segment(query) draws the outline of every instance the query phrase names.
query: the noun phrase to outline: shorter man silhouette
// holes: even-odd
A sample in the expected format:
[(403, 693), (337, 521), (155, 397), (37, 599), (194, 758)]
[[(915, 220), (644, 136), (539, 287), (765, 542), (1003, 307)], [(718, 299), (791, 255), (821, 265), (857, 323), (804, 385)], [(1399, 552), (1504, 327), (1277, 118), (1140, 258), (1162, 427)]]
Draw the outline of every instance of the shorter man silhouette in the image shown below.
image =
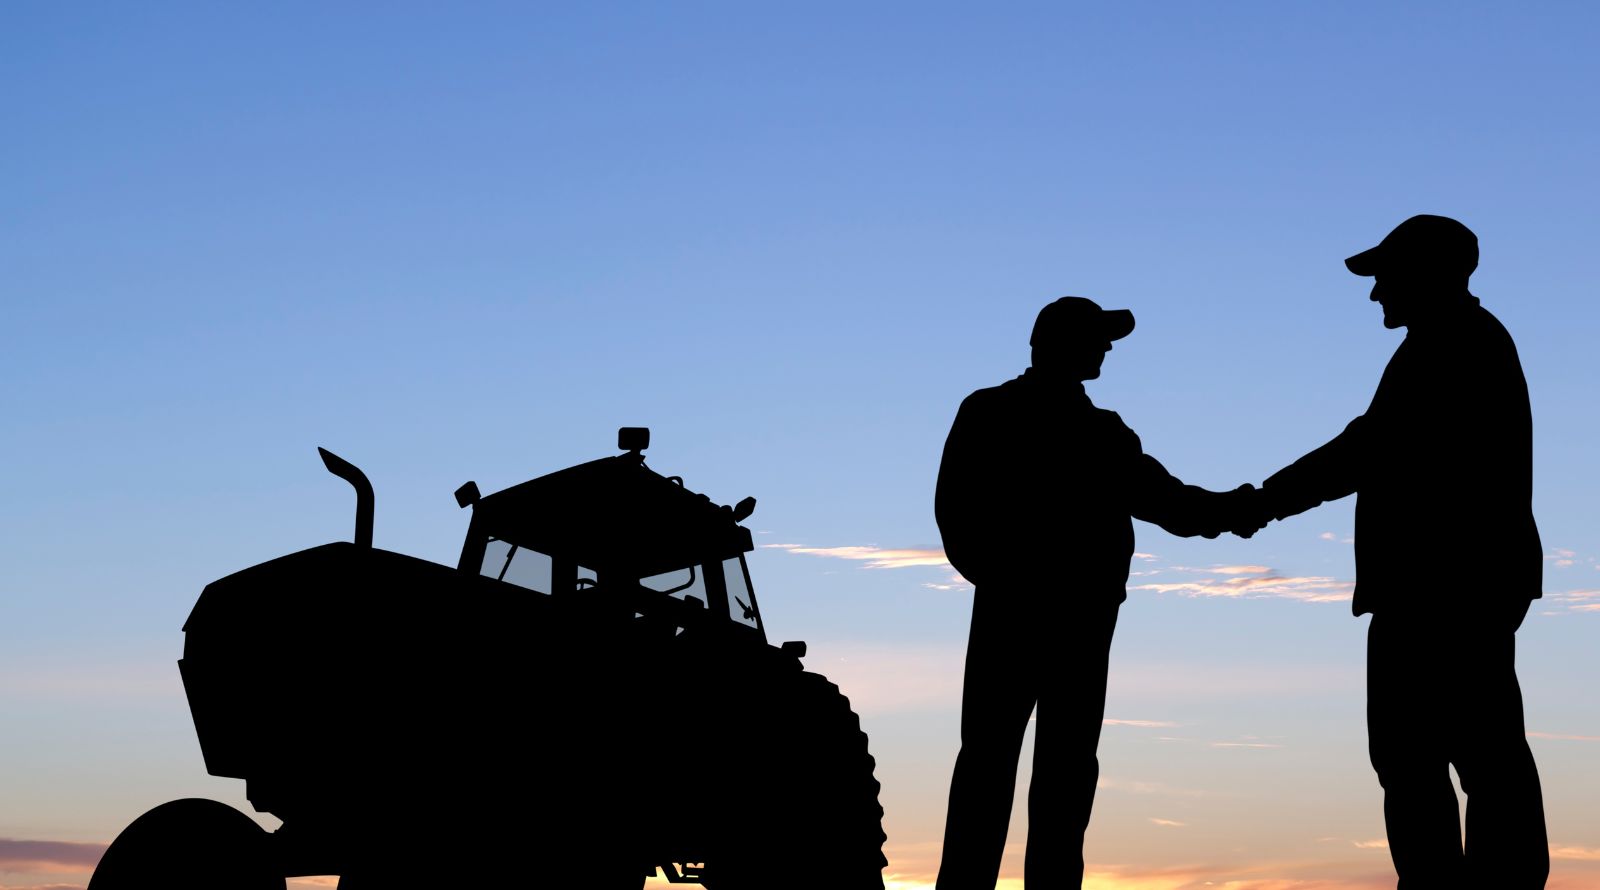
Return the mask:
[(996, 884), (1011, 809), (1020, 747), (1032, 713), (1036, 732), (1024, 877), (1031, 887), (1082, 885), (1082, 846), (1098, 778), (1097, 745), (1104, 713), (1109, 649), (1135, 546), (1131, 516), (1155, 523), (1177, 535), (1214, 537), (1226, 529), (1249, 533), (1244, 489), (1226, 495), (1183, 484), (1143, 451), (1138, 437), (1114, 412), (1094, 407), (1082, 383), (1098, 377), (1105, 354), (1135, 327), (1131, 311), (1108, 311), (1082, 297), (1062, 297), (1040, 311), (1031, 338), (1032, 368), (1002, 385), (974, 392), (963, 402), (946, 441), (934, 506), (947, 556), (955, 568), (976, 587), (963, 690), (960, 750), (952, 779), (938, 890), (991, 890)]

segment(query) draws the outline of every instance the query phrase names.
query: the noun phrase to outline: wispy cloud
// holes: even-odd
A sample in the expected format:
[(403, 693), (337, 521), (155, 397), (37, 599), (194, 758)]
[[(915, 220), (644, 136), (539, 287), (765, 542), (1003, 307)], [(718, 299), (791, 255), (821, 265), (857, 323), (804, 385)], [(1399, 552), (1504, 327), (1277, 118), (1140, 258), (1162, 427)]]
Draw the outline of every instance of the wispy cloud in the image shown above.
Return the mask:
[(866, 546), (808, 547), (797, 544), (762, 544), (763, 548), (784, 550), (792, 553), (822, 557), (861, 561), (870, 569), (889, 569), (921, 566), (948, 567), (949, 563), (942, 549), (922, 548), (909, 548), (895, 549)]
[(795, 554), (861, 562), (866, 569), (894, 569), (928, 567), (946, 569), (949, 577), (945, 582), (927, 582), (923, 586), (931, 589), (946, 590), (970, 589), (971, 585), (953, 569), (941, 548), (885, 548), (868, 545), (853, 545), (830, 547), (810, 547), (798, 544), (761, 544), (761, 548), (779, 550)]
[[(1310, 602), (1342, 602), (1351, 599), (1354, 583), (1323, 576), (1300, 576), (1277, 573), (1270, 566), (1249, 564), (1220, 565), (1209, 567), (1159, 567), (1156, 554), (1137, 552), (1133, 557), (1151, 566), (1147, 570), (1131, 573), (1134, 577), (1148, 576), (1168, 571), (1193, 576), (1188, 579), (1132, 585), (1129, 589), (1196, 597), (1259, 598), (1274, 597)], [(971, 584), (954, 571), (941, 548), (888, 548), (871, 545), (815, 547), (792, 543), (761, 544), (761, 548), (801, 555), (858, 562), (866, 569), (940, 568), (950, 572), (945, 582), (925, 582), (923, 587), (942, 590), (969, 589)]]
[(1529, 731), (1524, 734), (1529, 738), (1552, 740), (1600, 742), (1600, 736), (1553, 733), (1536, 731)]
[(1600, 862), (1600, 848), (1574, 845), (1559, 845), (1551, 844), (1550, 849), (1550, 855), (1552, 859), (1572, 861), (1579, 861)]
[(1237, 748), (1268, 749), (1283, 748), (1281, 744), (1258, 742), (1226, 741), (1210, 742), (1210, 747), (1221, 748)]
[(1276, 574), (1269, 568), (1257, 566), (1224, 566), (1208, 569), (1182, 567), (1174, 570), (1197, 575), (1193, 580), (1145, 583), (1129, 588), (1194, 597), (1262, 598), (1272, 597), (1311, 602), (1339, 602), (1351, 600), (1355, 583), (1324, 576), (1295, 576)]
[(1545, 608), (1541, 609), (1541, 614), (1552, 615), (1600, 611), (1600, 588), (1583, 588), (1551, 593), (1546, 595), (1543, 600)]
[(1232, 575), (1249, 574), (1254, 575), (1268, 574), (1272, 571), (1270, 567), (1258, 565), (1225, 565), (1198, 570), (1215, 574)]
[(0, 838), (0, 871), (32, 873), (81, 872), (92, 871), (105, 851), (106, 844), (81, 843)]
[(1101, 722), (1107, 726), (1125, 726), (1145, 728), (1171, 728), (1180, 724), (1169, 721), (1160, 721), (1129, 719), (1107, 718)]
[(1387, 849), (1390, 843), (1385, 839), (1373, 839), (1371, 840), (1356, 840), (1351, 842), (1356, 848), (1365, 849)]
[(1567, 568), (1575, 564), (1578, 556), (1575, 551), (1564, 548), (1553, 548), (1543, 557), (1546, 561), (1551, 562), (1556, 568)]
[(1156, 825), (1166, 827), (1186, 827), (1187, 823), (1175, 820), (1156, 817), (1148, 817), (1148, 821)]

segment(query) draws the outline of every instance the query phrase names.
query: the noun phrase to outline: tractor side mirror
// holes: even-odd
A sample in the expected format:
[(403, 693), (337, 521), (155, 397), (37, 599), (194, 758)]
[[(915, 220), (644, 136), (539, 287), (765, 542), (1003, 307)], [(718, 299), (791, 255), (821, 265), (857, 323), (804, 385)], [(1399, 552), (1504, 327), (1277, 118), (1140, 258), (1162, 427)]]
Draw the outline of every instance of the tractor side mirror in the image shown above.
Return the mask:
[(474, 481), (468, 481), (455, 491), (454, 495), (459, 507), (464, 508), (476, 504), (481, 498), (480, 492)]

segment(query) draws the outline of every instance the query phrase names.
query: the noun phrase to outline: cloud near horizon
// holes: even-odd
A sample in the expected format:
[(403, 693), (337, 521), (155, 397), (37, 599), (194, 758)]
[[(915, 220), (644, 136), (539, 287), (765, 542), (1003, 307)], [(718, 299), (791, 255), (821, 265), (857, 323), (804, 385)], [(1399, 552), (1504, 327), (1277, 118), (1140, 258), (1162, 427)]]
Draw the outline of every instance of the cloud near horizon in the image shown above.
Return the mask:
[(0, 872), (42, 873), (91, 872), (107, 848), (107, 844), (12, 839), (0, 837)]

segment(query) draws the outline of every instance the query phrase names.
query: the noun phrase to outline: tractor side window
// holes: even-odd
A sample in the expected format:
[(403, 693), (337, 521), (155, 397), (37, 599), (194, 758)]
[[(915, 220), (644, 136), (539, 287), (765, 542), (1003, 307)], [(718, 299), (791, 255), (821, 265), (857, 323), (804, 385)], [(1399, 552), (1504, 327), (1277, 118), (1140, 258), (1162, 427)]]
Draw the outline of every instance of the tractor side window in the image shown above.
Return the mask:
[(575, 577), (576, 588), (581, 591), (598, 585), (598, 575), (597, 571), (586, 566), (578, 565), (575, 568), (576, 579)]
[(640, 579), (640, 585), (654, 591), (668, 594), (680, 599), (693, 597), (704, 604), (707, 600), (703, 576), (697, 567), (693, 566)]
[(734, 622), (754, 628), (759, 626), (755, 603), (744, 561), (742, 556), (724, 560), (722, 567), (729, 599), (730, 616)]
[(541, 593), (550, 594), (552, 586), (552, 560), (548, 555), (499, 540), (491, 540), (486, 548), (481, 574)]

